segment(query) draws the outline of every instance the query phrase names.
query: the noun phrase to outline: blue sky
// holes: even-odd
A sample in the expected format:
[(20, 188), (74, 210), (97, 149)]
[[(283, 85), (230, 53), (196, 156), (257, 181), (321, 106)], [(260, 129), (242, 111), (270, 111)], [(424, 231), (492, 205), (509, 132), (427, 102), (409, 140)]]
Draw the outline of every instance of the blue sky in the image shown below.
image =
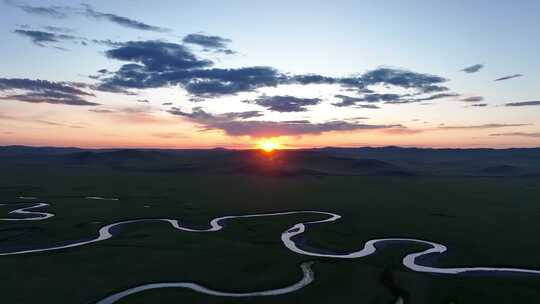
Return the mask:
[[(147, 1), (92, 1), (89, 9), (74, 1), (0, 1), (2, 47), (0, 51), (1, 78), (86, 83), (80, 89), (93, 95), (84, 99), (100, 105), (92, 108), (111, 111), (98, 117), (83, 107), (14, 96), (37, 92), (20, 87), (4, 87), (0, 104), (0, 127), (5, 130), (0, 139), (2, 144), (37, 144), (105, 146), (116, 145), (143, 145), (191, 148), (203, 136), (206, 145), (249, 146), (258, 137), (279, 137), (287, 145), (296, 142), (303, 146), (318, 146), (327, 143), (338, 145), (376, 145), (393, 144), (427, 146), (538, 146), (540, 142), (540, 105), (520, 103), (540, 100), (539, 83), (540, 59), (540, 3), (536, 1), (515, 1), (503, 3), (490, 1), (276, 1), (269, 2), (237, 1), (156, 1), (149, 5)], [(138, 62), (133, 56), (128, 60), (109, 54), (110, 50), (132, 47), (124, 44), (129, 41), (157, 41), (179, 45), (198, 58), (213, 62), (199, 69), (225, 68), (233, 70), (257, 66), (270, 67), (287, 76), (314, 74), (333, 79), (327, 83), (299, 84), (291, 79), (270, 85), (257, 84), (250, 88), (222, 94), (193, 92), (185, 80), (148, 87), (122, 87), (134, 95), (106, 92), (95, 87), (107, 80), (88, 78), (102, 69), (108, 69), (111, 78), (122, 65)], [(444, 78), (445, 93), (454, 95), (423, 102), (419, 100), (434, 95), (417, 87), (389, 81), (367, 82), (368, 72), (382, 70), (414, 72), (413, 78), (428, 75)], [(226, 54), (216, 49), (204, 50), (200, 45), (181, 42), (190, 33), (221, 39), (234, 54)], [(28, 31), (67, 35), (73, 37), (55, 42), (37, 43), (28, 35)], [(384, 101), (368, 102), (364, 99), (371, 94), (398, 94), (402, 103)], [(113, 129), (113, 125), (126, 120), (133, 121), (125, 128), (132, 129), (143, 142)], [(373, 92), (364, 92), (343, 83), (346, 77), (358, 77)], [(335, 94), (363, 99), (345, 107), (337, 107)], [(111, 15), (154, 27), (150, 30), (111, 21)], [(277, 112), (267, 105), (276, 102), (286, 106), (304, 102), (304, 107)], [(230, 119), (219, 114), (259, 111), (257, 116)], [(352, 117), (368, 117), (360, 123), (336, 127), (338, 122), (351, 122)], [(462, 69), (479, 64), (483, 66), (475, 72), (466, 74)], [(117, 45), (88, 42), (94, 39), (114, 41)], [(81, 133), (93, 137), (89, 144), (79, 140)], [(63, 130), (61, 125), (78, 125), (78, 130)], [(475, 103), (462, 101), (471, 97), (483, 97)], [(63, 134), (59, 140), (47, 140), (55, 133)], [(275, 125), (293, 119), (296, 125)], [(33, 136), (29, 129), (40, 129), (39, 137)], [(38, 120), (58, 123), (39, 126)], [(512, 75), (519, 77), (498, 81), (493, 80)], [(141, 121), (165, 120), (148, 125)], [(65, 28), (64, 32), (53, 31), (51, 27)], [(213, 117), (193, 115), (200, 111)], [(144, 116), (125, 119), (128, 114)], [(165, 131), (171, 136), (155, 137)], [(367, 103), (379, 109), (364, 108)], [(254, 128), (267, 129), (249, 133)], [(50, 9), (47, 14), (37, 8)]]

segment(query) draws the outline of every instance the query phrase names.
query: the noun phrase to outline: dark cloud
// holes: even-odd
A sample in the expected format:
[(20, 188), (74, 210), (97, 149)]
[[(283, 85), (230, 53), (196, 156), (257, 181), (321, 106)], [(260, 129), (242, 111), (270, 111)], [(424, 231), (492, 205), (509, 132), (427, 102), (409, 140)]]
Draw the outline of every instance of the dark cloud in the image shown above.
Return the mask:
[(486, 107), (489, 105), (485, 103), (479, 103), (477, 104), (472, 104), (469, 106), (474, 107)]
[(217, 69), (219, 68), (194, 70), (188, 73), (188, 77), (182, 80), (181, 83), (186, 90), (190, 93), (198, 96), (209, 97), (214, 97), (229, 94), (235, 94), (241, 92), (248, 92), (263, 87), (274, 87), (281, 83), (285, 82), (286, 77), (273, 68), (267, 67), (246, 67), (234, 69)]
[(85, 15), (99, 20), (100, 19), (107, 20), (122, 26), (134, 29), (147, 31), (162, 32), (168, 32), (171, 30), (166, 28), (150, 25), (133, 19), (118, 15), (109, 13), (105, 13), (94, 10), (89, 4), (82, 4), (85, 8)]
[(505, 106), (510, 107), (530, 106), (536, 106), (540, 105), (540, 101), (525, 101), (523, 102), (518, 102), (506, 103)]
[(515, 137), (513, 136), (521, 137), (525, 137), (540, 138), (540, 132), (533, 133), (521, 132), (512, 132), (510, 133), (500, 133), (490, 134), (490, 136), (510, 136)]
[(93, 94), (83, 91), (77, 88), (75, 84), (66, 82), (53, 82), (45, 80), (37, 80), (14, 78), (0, 78), (0, 91), (3, 91), (13, 89), (17, 89), (34, 91), (45, 90), (53, 91), (57, 91), (70, 94), (79, 95), (93, 96)]
[(283, 96), (269, 96), (263, 95), (254, 100), (244, 102), (256, 104), (265, 107), (271, 111), (282, 112), (300, 112), (307, 111), (307, 106), (315, 105), (319, 104), (322, 100), (318, 98), (299, 98), (287, 95)]
[(393, 100), (388, 101), (385, 103), (394, 104), (398, 104), (413, 103), (427, 101), (431, 101), (433, 100), (460, 96), (459, 94), (453, 93), (439, 93), (430, 96), (418, 98), (404, 98)]
[[(27, 27), (24, 29), (18, 29), (13, 31), (14, 33), (25, 37), (30, 38), (33, 43), (39, 46), (51, 46), (58, 49), (67, 50), (56, 45), (60, 43), (69, 42), (79, 43), (85, 46), (91, 43), (101, 45), (105, 45), (111, 47), (118, 47), (123, 45), (123, 43), (109, 40), (105, 40), (89, 39), (84, 37), (71, 35), (60, 31), (61, 28), (51, 27), (56, 29), (56, 31), (53, 30), (47, 31), (33, 29), (29, 29)], [(92, 76), (91, 78), (97, 79), (97, 76)], [(46, 28), (52, 28), (50, 27), (43, 27)]]
[(294, 124), (296, 123), (301, 124), (310, 123), (310, 121), (308, 120), (289, 120), (287, 121), (279, 121), (282, 123)]
[(227, 48), (227, 44), (231, 42), (231, 40), (217, 36), (210, 36), (202, 34), (198, 34), (190, 34), (185, 36), (182, 41), (185, 43), (197, 45), (202, 47), (208, 49), (228, 54), (235, 54), (231, 49)]
[(380, 101), (389, 102), (399, 101), (402, 96), (397, 94), (383, 94), (374, 93), (370, 94), (366, 94), (361, 97), (354, 97), (343, 95), (338, 94), (333, 96), (342, 100), (341, 101), (332, 105), (340, 107), (351, 106), (361, 102), (373, 103), (382, 102)]
[(51, 17), (60, 19), (62, 18), (66, 18), (71, 10), (71, 8), (64, 6), (33, 6), (25, 4), (19, 4), (13, 1), (9, 0), (4, 0), (6, 4), (14, 6), (22, 10), (27, 13), (37, 15)]
[(324, 76), (315, 74), (306, 74), (304, 75), (295, 75), (288, 78), (288, 82), (292, 84), (300, 84), (304, 85), (315, 84), (334, 84), (338, 82), (339, 81), (337, 78), (329, 77)]
[(47, 32), (36, 30), (28, 30), (18, 29), (13, 31), (14, 33), (20, 35), (30, 38), (33, 43), (40, 46), (44, 46), (47, 44), (60, 42), (68, 40), (71, 41), (80, 39), (80, 37), (64, 34), (59, 34)]
[(268, 137), (275, 136), (290, 136), (310, 134), (319, 134), (327, 132), (336, 131), (373, 130), (401, 127), (396, 125), (372, 125), (355, 123), (343, 121), (333, 121), (321, 123), (313, 123), (306, 121), (285, 122), (267, 121), (252, 121), (232, 119), (221, 114), (215, 115), (210, 114), (199, 108), (194, 108), (191, 113), (184, 112), (178, 108), (174, 108), (169, 111), (170, 114), (181, 116), (201, 125), (207, 130), (223, 130), (227, 135), (234, 136)]
[(466, 97), (459, 100), (466, 102), (479, 102), (484, 100), (485, 99), (481, 96), (469, 96), (471, 97)]
[(171, 102), (164, 102), (166, 103), (162, 103), (162, 105), (166, 106), (173, 105), (173, 103)]
[(380, 107), (376, 105), (372, 104), (362, 104), (354, 106), (358, 108), (369, 109), (380, 109)]
[(390, 104), (399, 104), (412, 103), (432, 100), (459, 96), (459, 94), (453, 93), (440, 93), (432, 95), (426, 97), (416, 98), (410, 98), (410, 95), (405, 95), (393, 94), (389, 93), (385, 94), (371, 93), (373, 94), (366, 94), (361, 97), (354, 97), (343, 95), (335, 95), (334, 97), (341, 99), (341, 101), (332, 105), (340, 107), (350, 106), (365, 102), (370, 103), (375, 103), (382, 102)]
[(140, 99), (138, 100), (137, 101), (137, 102), (144, 103), (150, 103), (150, 101), (146, 99)]
[(262, 115), (264, 114), (259, 111), (245, 111), (243, 112), (230, 112), (221, 114), (221, 116), (225, 117), (232, 120), (237, 119), (246, 119), (251, 118), (264, 116)]
[(404, 88), (411, 88), (423, 93), (430, 93), (444, 91), (448, 90), (448, 88), (437, 85), (448, 81), (446, 79), (435, 75), (419, 73), (407, 70), (388, 68), (379, 68), (368, 72), (367, 72), (357, 79), (362, 87), (379, 84), (384, 85), (391, 85)]
[(440, 94), (435, 94), (433, 95), (421, 98), (413, 99), (411, 100), (414, 102), (429, 101), (439, 99), (454, 97), (456, 97), (460, 96), (460, 94), (454, 93), (438, 93)]
[(279, 85), (296, 84), (308, 85), (313, 84), (333, 84), (365, 94), (365, 102), (386, 101), (396, 100), (398, 94), (377, 94), (367, 87), (375, 85), (394, 86), (413, 90), (412, 95), (449, 91), (447, 87), (441, 86), (447, 79), (434, 75), (419, 73), (400, 69), (382, 68), (369, 71), (359, 76), (339, 78), (329, 77), (315, 74), (295, 75), (286, 75), (271, 67), (259, 66), (228, 69), (212, 68), (212, 61), (199, 58), (183, 45), (153, 40), (150, 41), (133, 41), (127, 42), (106, 51), (106, 55), (111, 58), (129, 62), (109, 77), (102, 80), (100, 88), (110, 91), (124, 90), (134, 88), (138, 89), (151, 88), (179, 85), (195, 97), (211, 98), (226, 95), (232, 95), (242, 92), (249, 92), (264, 87), (274, 87)]
[(482, 64), (477, 64), (464, 68), (461, 70), (459, 71), (462, 71), (466, 73), (475, 73), (482, 69), (485, 66)]
[(170, 32), (170, 29), (162, 27), (147, 24), (143, 22), (115, 14), (96, 11), (90, 4), (82, 4), (84, 11), (68, 6), (32, 6), (24, 4), (18, 4), (10, 0), (5, 0), (6, 3), (19, 8), (28, 13), (45, 16), (56, 18), (65, 18), (74, 14), (81, 14), (87, 17), (99, 20), (106, 20), (121, 26), (139, 30), (159, 32)]
[[(93, 94), (83, 91), (77, 87), (77, 84), (62, 82), (52, 82), (44, 80), (16, 79), (0, 78), (0, 91), (5, 92), (14, 90), (18, 93), (4, 94), (0, 99), (7, 100), (15, 100), (34, 103), (44, 103), (59, 104), (88, 106), (99, 105), (96, 103), (87, 101), (83, 98), (89, 96), (94, 96)], [(19, 92), (23, 90), (23, 94)]]
[(113, 113), (116, 111), (105, 109), (91, 109), (87, 110), (89, 111), (97, 113)]
[(521, 74), (513, 74), (515, 75), (511, 75), (498, 78), (493, 81), (501, 81), (515, 78), (524, 76)]
[(359, 102), (365, 101), (364, 100), (364, 98), (359, 97), (355, 97), (344, 95), (338, 94), (333, 96), (336, 98), (341, 99), (341, 101), (337, 103), (333, 103), (334, 106), (342, 107), (354, 105)]
[(44, 29), (50, 32), (63, 33), (71, 33), (75, 32), (75, 30), (70, 28), (65, 27), (53, 26), (43, 26), (43, 30)]
[(62, 104), (68, 105), (87, 106), (92, 106), (99, 105), (98, 103), (90, 102), (85, 100), (79, 96), (75, 95), (52, 91), (45, 91), (38, 93), (34, 93), (36, 92), (22, 94), (10, 95), (0, 97), (0, 99), (7, 100), (14, 100), (33, 103), (39, 103)]
[[(123, 43), (120, 47), (106, 51), (106, 56), (113, 59), (138, 63), (145, 65), (143, 66), (138, 66), (138, 74), (147, 73), (149, 77), (159, 75), (159, 73), (164, 73), (168, 71), (179, 71), (189, 69), (207, 67), (212, 65), (212, 61), (199, 59), (185, 47), (182, 45), (154, 40), (148, 41), (131, 41)], [(135, 65), (128, 65), (129, 69)], [(156, 72), (156, 74), (150, 74), (149, 72)], [(183, 75), (176, 75), (181, 77)]]
[(528, 126), (531, 124), (505, 124), (495, 123), (491, 123), (489, 124), (476, 125), (456, 126), (448, 126), (442, 125), (438, 127), (438, 129), (447, 130), (457, 130), (476, 129), (491, 129), (498, 128), (515, 127)]

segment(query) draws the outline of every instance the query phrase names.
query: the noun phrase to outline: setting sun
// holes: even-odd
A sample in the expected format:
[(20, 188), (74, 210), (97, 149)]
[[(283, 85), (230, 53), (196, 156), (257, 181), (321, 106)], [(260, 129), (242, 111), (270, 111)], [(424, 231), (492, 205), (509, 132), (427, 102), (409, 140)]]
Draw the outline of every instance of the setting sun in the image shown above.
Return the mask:
[(262, 140), (262, 141), (258, 143), (258, 148), (263, 150), (266, 152), (271, 152), (273, 151), (281, 148), (281, 145), (278, 143), (274, 141), (270, 140)]

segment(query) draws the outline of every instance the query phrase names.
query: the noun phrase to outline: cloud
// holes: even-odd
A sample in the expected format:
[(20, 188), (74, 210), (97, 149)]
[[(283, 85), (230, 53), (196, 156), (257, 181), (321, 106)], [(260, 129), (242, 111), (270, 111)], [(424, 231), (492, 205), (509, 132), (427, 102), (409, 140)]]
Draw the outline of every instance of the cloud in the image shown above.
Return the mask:
[(259, 111), (245, 111), (243, 112), (231, 112), (220, 114), (222, 116), (229, 119), (246, 119), (250, 118), (259, 117), (263, 116), (263, 113)]
[(480, 96), (469, 96), (471, 97), (466, 97), (459, 100), (466, 102), (479, 102), (484, 100), (484, 97)]
[(533, 133), (521, 132), (513, 132), (509, 133), (500, 133), (490, 134), (490, 136), (500, 136), (525, 137), (540, 138), (540, 132)]
[(386, 103), (393, 104), (403, 104), (420, 102), (427, 101), (431, 101), (433, 100), (460, 96), (459, 94), (455, 93), (437, 93), (439, 94), (434, 94), (429, 96), (418, 98), (405, 98), (387, 101)]
[(66, 93), (71, 94), (79, 95), (94, 96), (93, 94), (83, 91), (77, 88), (73, 83), (63, 82), (53, 82), (45, 80), (36, 80), (16, 78), (0, 78), (0, 91), (8, 90), (13, 89), (30, 90), (34, 91), (45, 90), (57, 91)]
[(67, 105), (88, 106), (92, 106), (99, 105), (98, 103), (90, 102), (78, 96), (74, 95), (51, 91), (44, 91), (40, 93), (31, 93), (11, 95), (4, 96), (0, 97), (0, 99), (5, 100), (14, 100), (33, 103), (39, 103), (62, 104)]
[(341, 99), (341, 101), (332, 105), (339, 107), (351, 106), (361, 102), (375, 103), (383, 101), (389, 102), (401, 100), (399, 99), (403, 96), (396, 94), (383, 94), (374, 93), (370, 94), (366, 94), (361, 97), (353, 97), (339, 94), (333, 96), (336, 98)]
[(159, 32), (168, 32), (171, 30), (166, 28), (150, 25), (143, 22), (139, 21), (133, 19), (118, 15), (109, 13), (105, 13), (94, 10), (89, 4), (82, 4), (85, 8), (84, 14), (89, 17), (91, 17), (99, 20), (103, 19), (117, 24), (121, 26), (139, 30)]
[(410, 98), (410, 94), (404, 95), (395, 94), (389, 93), (383, 94), (374, 93), (370, 94), (366, 94), (361, 97), (353, 97), (339, 94), (333, 96), (342, 100), (337, 103), (333, 103), (334, 106), (343, 107), (355, 105), (362, 102), (372, 103), (383, 102), (389, 104), (399, 104), (412, 103), (432, 100), (459, 96), (459, 94), (453, 93), (442, 93), (434, 94), (429, 96), (417, 98)]
[(510, 107), (530, 106), (536, 106), (540, 105), (540, 101), (525, 101), (523, 102), (518, 102), (506, 103), (505, 106)]
[(477, 64), (464, 68), (461, 70), (459, 71), (462, 71), (466, 73), (475, 73), (482, 69), (485, 66), (482, 64)]
[(486, 107), (489, 105), (485, 103), (479, 103), (477, 104), (472, 104), (469, 106), (474, 107)]
[(269, 96), (263, 95), (252, 101), (245, 101), (243, 102), (256, 104), (265, 107), (271, 111), (280, 112), (300, 112), (307, 111), (307, 106), (315, 105), (319, 104), (322, 100), (318, 98), (302, 98), (294, 97), (289, 95), (279, 96)]
[(384, 132), (384, 133), (392, 135), (412, 135), (424, 132), (424, 130), (418, 129), (411, 129), (404, 127), (398, 127), (396, 128), (385, 129), (381, 131)]
[[(132, 72), (148, 76), (157, 76), (156, 74), (169, 71), (180, 71), (189, 69), (206, 67), (212, 65), (212, 61), (199, 59), (184, 46), (177, 44), (164, 42), (156, 40), (148, 41), (130, 41), (123, 43), (120, 47), (106, 51), (106, 56), (113, 59), (138, 63), (143, 65), (136, 66), (132, 64), (128, 66)], [(157, 72), (154, 75), (148, 72)], [(131, 69), (135, 67), (138, 69)]]
[(493, 81), (502, 81), (515, 78), (524, 76), (521, 74), (515, 74), (513, 75), (506, 76), (499, 78), (498, 78)]
[(43, 26), (43, 30), (44, 29), (50, 32), (63, 33), (71, 33), (75, 32), (75, 30), (70, 28), (65, 27), (53, 26)]
[(217, 36), (210, 36), (202, 34), (198, 34), (189, 34), (184, 37), (182, 41), (185, 43), (197, 45), (202, 47), (206, 49), (210, 49), (215, 51), (224, 53), (228, 54), (232, 54), (235, 52), (227, 48), (227, 44), (231, 42), (231, 40)]
[(98, 113), (114, 113), (115, 111), (107, 109), (90, 109), (87, 111)]
[(146, 99), (140, 99), (138, 100), (137, 101), (137, 102), (142, 103), (150, 103), (150, 101)]
[(45, 46), (46, 44), (59, 42), (69, 40), (71, 41), (80, 39), (80, 37), (64, 34), (59, 34), (47, 32), (36, 30), (28, 30), (19, 29), (12, 31), (16, 34), (24, 36), (30, 38), (33, 43), (39, 46)]
[(22, 10), (27, 13), (37, 15), (51, 17), (60, 19), (65, 18), (69, 15), (68, 14), (71, 9), (65, 6), (33, 6), (25, 4), (19, 4), (13, 1), (9, 0), (4, 0), (6, 4), (14, 6)]
[(139, 30), (159, 32), (169, 32), (172, 30), (166, 28), (147, 24), (143, 22), (115, 14), (96, 11), (90, 4), (82, 4), (84, 11), (68, 6), (32, 6), (24, 4), (18, 4), (10, 0), (5, 0), (4, 2), (10, 5), (17, 7), (26, 12), (32, 14), (57, 18), (66, 18), (73, 14), (81, 14), (87, 17), (99, 20), (106, 20), (121, 26)]
[(274, 87), (282, 83), (286, 83), (286, 77), (272, 67), (248, 67), (232, 69), (217, 69), (219, 68), (194, 70), (187, 73), (188, 77), (183, 79), (179, 82), (189, 93), (201, 97), (217, 97), (223, 95), (230, 95), (242, 92), (249, 92), (262, 87)]
[[(287, 75), (267, 66), (257, 66), (226, 69), (212, 68), (213, 61), (199, 58), (183, 45), (154, 40), (147, 41), (130, 41), (106, 51), (106, 55), (110, 58), (130, 62), (124, 65), (109, 77), (103, 79), (100, 88), (104, 90), (113, 91), (162, 87), (178, 85), (195, 97), (212, 98), (224, 95), (232, 95), (242, 92), (249, 92), (264, 87), (274, 87), (279, 85), (296, 84), (306, 85), (315, 84), (334, 84), (363, 93), (373, 92), (367, 87), (377, 85), (394, 86), (413, 90), (415, 95), (448, 91), (447, 87), (441, 86), (447, 79), (434, 75), (419, 73), (401, 69), (381, 68), (369, 71), (359, 76), (336, 78), (314, 74), (296, 75)], [(366, 99), (383, 98), (374, 95), (365, 97)], [(393, 96), (380, 94), (387, 97)]]
[(424, 97), (423, 98), (411, 99), (411, 103), (412, 102), (430, 101), (433, 100), (447, 98), (452, 97), (456, 97), (460, 96), (460, 94), (454, 93), (438, 93), (440, 94), (435, 94), (430, 96)]
[[(88, 106), (99, 105), (96, 103), (87, 101), (83, 97), (94, 96), (93, 94), (83, 91), (76, 86), (77, 84), (62, 82), (54, 82), (43, 80), (36, 80), (12, 78), (0, 78), (0, 91), (5, 92), (17, 91), (17, 93), (5, 94), (0, 97), (3, 100), (14, 100), (33, 103), (46, 103), (71, 105)], [(23, 94), (19, 92), (23, 90)]]
[(477, 129), (491, 129), (498, 128), (515, 127), (528, 126), (532, 124), (505, 124), (495, 123), (491, 123), (489, 124), (476, 125), (454, 126), (446, 126), (442, 125), (438, 127), (437, 128), (437, 129), (442, 130), (458, 130)]
[(319, 134), (327, 132), (336, 131), (371, 130), (400, 127), (396, 125), (372, 125), (355, 123), (343, 121), (332, 121), (321, 123), (312, 123), (308, 121), (281, 122), (275, 121), (269, 121), (239, 120), (235, 118), (231, 119), (230, 115), (219, 114), (215, 115), (206, 112), (200, 108), (194, 108), (191, 113), (185, 112), (178, 108), (174, 108), (168, 111), (169, 113), (187, 118), (191, 121), (203, 126), (205, 130), (223, 130), (227, 135), (234, 136), (269, 137), (276, 136), (292, 136), (310, 134)]
[[(113, 47), (118, 47), (123, 45), (122, 43), (109, 40), (88, 39), (84, 37), (71, 35), (66, 32), (70, 29), (65, 28), (48, 26), (42, 28), (49, 30), (45, 31), (36, 29), (31, 29), (27, 26), (13, 31), (14, 33), (31, 39), (32, 42), (37, 45), (42, 47), (49, 46), (63, 50), (67, 50), (56, 45), (65, 42), (70, 42), (79, 43), (85, 46), (91, 43)], [(96, 79), (104, 75), (97, 75), (90, 77)]]
[(173, 105), (173, 103), (171, 102), (164, 102), (166, 103), (162, 103), (162, 105), (167, 106)]
[(40, 119), (35, 117), (13, 116), (0, 113), (0, 120), (5, 120), (19, 122), (26, 122), (40, 124), (50, 126), (68, 127), (71, 128), (85, 128), (85, 127), (77, 125), (71, 125), (63, 123), (51, 121), (50, 120)]
[(355, 78), (343, 79), (339, 82), (347, 84), (346, 83), (352, 80), (353, 84), (357, 83), (361, 88), (371, 85), (375, 85), (379, 84), (384, 85), (391, 85), (404, 88), (414, 89), (423, 93), (429, 93), (445, 91), (449, 89), (439, 84), (449, 81), (442, 77), (434, 75), (414, 72), (408, 70), (389, 68), (379, 68), (366, 72), (355, 80)]
[(372, 109), (380, 109), (380, 107), (376, 105), (370, 104), (359, 104), (361, 105), (356, 105), (357, 108)]

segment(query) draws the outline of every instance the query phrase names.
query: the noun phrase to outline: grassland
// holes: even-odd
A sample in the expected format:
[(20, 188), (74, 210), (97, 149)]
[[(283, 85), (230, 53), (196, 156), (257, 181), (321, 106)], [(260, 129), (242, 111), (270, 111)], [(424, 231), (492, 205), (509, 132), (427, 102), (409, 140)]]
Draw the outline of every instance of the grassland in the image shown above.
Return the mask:
[[(54, 218), (38, 222), (0, 222), (0, 247), (28, 245), (37, 246), (62, 241), (82, 239), (94, 235), (100, 226), (120, 220), (139, 218), (177, 218), (190, 225), (204, 227), (211, 218), (222, 215), (310, 209), (335, 212), (344, 216), (339, 222), (313, 227), (307, 234), (309, 245), (339, 251), (357, 250), (366, 240), (381, 237), (407, 237), (427, 239), (448, 245), (449, 251), (435, 262), (440, 266), (512, 266), (540, 268), (539, 244), (535, 239), (535, 232), (540, 230), (540, 178), (457, 177), (331, 176), (274, 177), (270, 176), (168, 173), (158, 172), (131, 172), (100, 168), (58, 168), (43, 166), (36, 168), (4, 165), (0, 174), (0, 203), (24, 202), (15, 198), (21, 195), (35, 196), (53, 205), (46, 210), (56, 214)], [(280, 242), (280, 233), (298, 222), (319, 217), (313, 215), (291, 215), (279, 217), (230, 221), (223, 231), (205, 234), (178, 232), (161, 223), (138, 223), (124, 228), (119, 236), (101, 243), (57, 252), (0, 257), (2, 303), (93, 303), (107, 295), (142, 283), (172, 281), (193, 281), (218, 290), (245, 291), (269, 289), (291, 284), (301, 277), (299, 264), (304, 261), (315, 260), (316, 282), (302, 290), (285, 296), (241, 300), (206, 296), (187, 290), (154, 290), (127, 298), (119, 303), (393, 303), (399, 294), (409, 303), (525, 303), (540, 298), (540, 277), (521, 275), (474, 275), (452, 276), (415, 273), (401, 266), (401, 257), (423, 247), (419, 245), (402, 244), (389, 245), (375, 255), (355, 260), (315, 259), (290, 252)], [(91, 196), (118, 197), (120, 201), (100, 201), (83, 199)], [(14, 206), (0, 206), (0, 215), (5, 217)]]

